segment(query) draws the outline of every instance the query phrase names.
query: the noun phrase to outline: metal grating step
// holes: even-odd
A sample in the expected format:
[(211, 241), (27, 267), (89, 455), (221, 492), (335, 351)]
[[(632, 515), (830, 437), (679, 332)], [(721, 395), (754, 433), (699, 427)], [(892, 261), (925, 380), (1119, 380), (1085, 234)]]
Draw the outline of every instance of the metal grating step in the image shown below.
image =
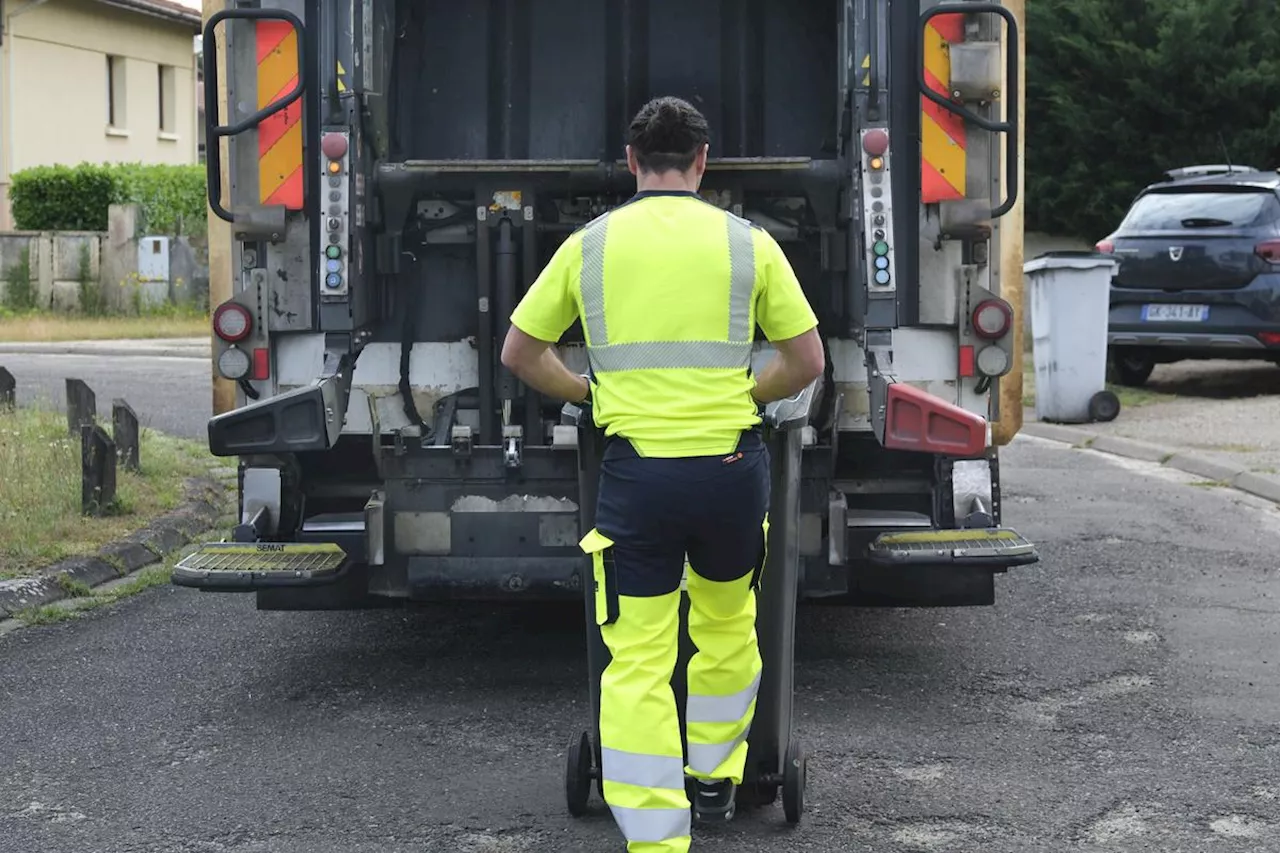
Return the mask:
[(304, 586), (328, 583), (340, 576), (347, 568), (347, 555), (340, 546), (332, 543), (207, 543), (178, 562), (174, 569), (173, 582), (178, 585), (205, 588), (248, 590), (281, 586)]
[(978, 530), (939, 530), (891, 532), (881, 534), (869, 545), (869, 557), (874, 562), (887, 565), (948, 563), (971, 565), (988, 565), (994, 569), (1036, 563), (1039, 558), (1034, 544), (1013, 530), (1005, 528), (990, 528)]

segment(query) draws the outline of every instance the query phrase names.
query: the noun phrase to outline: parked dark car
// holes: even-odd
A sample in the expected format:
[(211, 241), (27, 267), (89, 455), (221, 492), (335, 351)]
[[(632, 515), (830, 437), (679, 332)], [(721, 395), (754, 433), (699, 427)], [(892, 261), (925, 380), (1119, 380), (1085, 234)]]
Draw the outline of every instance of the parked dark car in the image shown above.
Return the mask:
[(1167, 180), (1148, 186), (1137, 196), (1117, 230), (1097, 244), (1098, 251), (1116, 255), (1119, 264), (1111, 286), (1108, 340), (1112, 374), (1121, 385), (1140, 386), (1148, 380), (1156, 364), (1192, 359), (1280, 359), (1280, 173), (1244, 167), (1199, 166), (1169, 171)]

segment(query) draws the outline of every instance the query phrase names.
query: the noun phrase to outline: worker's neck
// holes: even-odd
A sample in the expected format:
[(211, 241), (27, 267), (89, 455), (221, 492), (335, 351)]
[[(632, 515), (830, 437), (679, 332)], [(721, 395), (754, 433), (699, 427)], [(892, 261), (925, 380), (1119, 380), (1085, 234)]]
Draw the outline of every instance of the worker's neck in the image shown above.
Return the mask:
[(657, 173), (640, 172), (637, 176), (637, 193), (659, 191), (671, 192), (678, 191), (696, 193), (698, 188), (698, 180), (692, 168), (689, 172), (684, 173), (673, 170)]

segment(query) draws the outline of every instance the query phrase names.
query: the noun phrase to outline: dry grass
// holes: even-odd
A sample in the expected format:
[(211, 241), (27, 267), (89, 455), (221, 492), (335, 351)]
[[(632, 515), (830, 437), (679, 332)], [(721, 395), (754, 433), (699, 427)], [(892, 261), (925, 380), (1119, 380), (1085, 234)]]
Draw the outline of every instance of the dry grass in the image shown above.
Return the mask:
[(208, 318), (197, 314), (182, 314), (169, 316), (109, 317), (58, 316), (41, 314), (0, 317), (0, 342), (58, 342), (82, 340), (104, 340), (208, 337), (210, 333), (210, 322)]
[(136, 474), (117, 468), (117, 500), (103, 517), (83, 517), (80, 512), (80, 442), (67, 434), (65, 414), (39, 409), (0, 410), (0, 521), (5, 533), (0, 539), (0, 579), (25, 575), (63, 558), (94, 553), (101, 547), (145, 525), (150, 519), (181, 504), (184, 478), (209, 473), (213, 459), (203, 445), (143, 429), (140, 441), (141, 474)]

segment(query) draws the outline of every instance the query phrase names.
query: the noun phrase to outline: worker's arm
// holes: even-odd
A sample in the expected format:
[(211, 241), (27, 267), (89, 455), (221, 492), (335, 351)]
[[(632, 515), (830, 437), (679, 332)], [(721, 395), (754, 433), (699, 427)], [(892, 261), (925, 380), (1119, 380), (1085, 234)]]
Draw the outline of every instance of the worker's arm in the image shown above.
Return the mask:
[(759, 404), (766, 404), (795, 395), (821, 375), (825, 367), (825, 354), (822, 340), (817, 329), (817, 319), (785, 254), (773, 238), (764, 231), (755, 234), (759, 270), (762, 277), (756, 303), (756, 321), (776, 350), (776, 355), (757, 376), (752, 395)]
[(823, 343), (816, 327), (789, 339), (771, 341), (777, 354), (756, 377), (752, 395), (758, 403), (765, 404), (793, 396), (801, 391), (824, 372), (825, 362)]
[(578, 305), (572, 286), (575, 265), (581, 262), (580, 236), (575, 234), (564, 242), (515, 308), (511, 317), (511, 325), (503, 345), (500, 362), (528, 386), (551, 397), (572, 402), (580, 402), (586, 397), (589, 387), (585, 379), (569, 372), (552, 347), (578, 316)]
[(513, 323), (504, 342), (501, 358), (502, 363), (523, 382), (538, 391), (554, 398), (579, 403), (586, 398), (589, 388), (587, 381), (582, 376), (571, 373), (556, 355), (550, 342), (538, 339), (522, 331)]

